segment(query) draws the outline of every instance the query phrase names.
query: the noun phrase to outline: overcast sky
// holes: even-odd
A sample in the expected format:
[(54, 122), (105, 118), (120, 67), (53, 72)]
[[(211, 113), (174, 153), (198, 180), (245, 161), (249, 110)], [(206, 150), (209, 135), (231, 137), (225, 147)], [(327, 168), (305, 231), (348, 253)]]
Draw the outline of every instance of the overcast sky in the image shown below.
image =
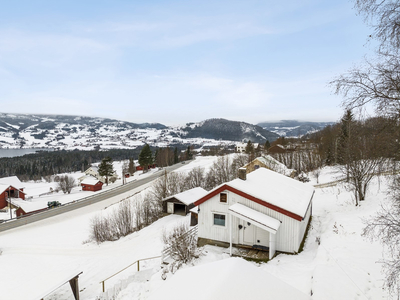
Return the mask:
[(9, 1), (0, 0), (0, 112), (80, 115), (106, 117), (135, 122), (158, 122), (168, 125), (174, 125), (200, 121), (211, 118), (222, 118), (253, 123), (285, 119), (317, 121), (337, 121), (342, 113), (341, 98), (333, 94), (328, 82), (351, 67), (371, 50), (366, 39), (371, 32), (352, 8), (353, 4), (347, 0), (323, 1), (304, 0), (266, 1), (207, 1), (157, 1), (83, 0), (55, 1), (21, 0)]

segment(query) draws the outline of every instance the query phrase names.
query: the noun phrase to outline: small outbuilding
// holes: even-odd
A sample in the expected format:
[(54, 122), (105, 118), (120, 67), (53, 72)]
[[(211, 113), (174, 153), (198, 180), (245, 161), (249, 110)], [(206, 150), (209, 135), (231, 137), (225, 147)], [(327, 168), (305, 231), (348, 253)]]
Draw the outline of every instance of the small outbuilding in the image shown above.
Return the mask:
[(175, 195), (163, 199), (163, 212), (169, 214), (176, 214), (185, 215), (189, 213), (190, 209), (194, 207), (194, 202), (198, 200), (207, 194), (207, 191), (200, 187), (194, 188)]
[(0, 178), (0, 209), (4, 208), (8, 206), (8, 202), (6, 201), (10, 198), (13, 198), (25, 200), (26, 195), (23, 190), (24, 188), (21, 182), (18, 178), (17, 176), (12, 176), (10, 177)]
[(221, 185), (210, 191), (203, 197), (194, 203), (198, 208), (198, 241), (199, 245), (210, 244), (217, 244), (223, 246), (240, 246), (269, 251), (269, 259), (273, 257), (276, 251), (287, 253), (297, 253), (305, 236), (307, 227), (312, 213), (312, 200), (314, 193), (314, 189), (312, 185), (298, 181), (265, 168), (260, 168), (248, 174), (245, 168), (240, 168), (239, 178)]
[(82, 190), (85, 191), (97, 191), (102, 190), (102, 187), (104, 183), (98, 179), (97, 179), (93, 177), (88, 177), (84, 179), (83, 179), (81, 183)]

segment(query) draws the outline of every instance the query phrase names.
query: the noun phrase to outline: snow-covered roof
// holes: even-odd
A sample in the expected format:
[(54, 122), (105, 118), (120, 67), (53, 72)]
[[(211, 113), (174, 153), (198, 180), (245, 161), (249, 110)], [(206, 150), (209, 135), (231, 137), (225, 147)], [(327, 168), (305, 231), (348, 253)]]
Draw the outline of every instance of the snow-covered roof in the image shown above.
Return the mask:
[(12, 205), (19, 207), (26, 213), (27, 213), (43, 209), (48, 207), (47, 204), (47, 202), (41, 201), (38, 202), (34, 202), (23, 200), (19, 198), (10, 198), (6, 201), (9, 202), (11, 201)]
[(96, 166), (93, 166), (89, 167), (86, 171), (86, 172), (91, 169), (92, 170), (95, 172), (98, 172), (98, 167)]
[[(165, 299), (184, 300), (188, 299), (195, 300), (247, 299), (258, 300), (272, 299), (277, 300), (284, 300), (291, 299), (302, 300), (309, 299), (309, 297), (292, 286), (253, 264), (241, 258), (229, 258), (214, 262), (179, 270), (170, 278), (163, 282), (161, 286), (150, 294), (148, 300), (154, 300)], [(197, 292), (192, 292), (198, 287)]]
[(280, 226), (280, 221), (276, 219), (266, 215), (260, 212), (245, 206), (239, 203), (236, 203), (229, 207), (229, 210), (231, 214), (237, 217), (253, 224), (256, 226), (268, 231), (275, 235)]
[(222, 184), (211, 191), (204, 197), (194, 204), (198, 205), (211, 198), (218, 190), (229, 187), (244, 193), (257, 199), (282, 209), (295, 215), (301, 218), (305, 216), (312, 197), (314, 192), (313, 186), (309, 184), (301, 182), (265, 168), (260, 168), (248, 174), (246, 180), (239, 179), (235, 179), (227, 183)]
[[(0, 184), (0, 194), (7, 190), (10, 186), (16, 188), (15, 186), (11, 185), (4, 184)], [(21, 191), (20, 190), (21, 189), (17, 188), (20, 192), (25, 194), (25, 193)]]
[(12, 176), (8, 177), (0, 178), (0, 184), (6, 185), (8, 186), (10, 185), (18, 189), (20, 189), (24, 188), (21, 182), (17, 176)]
[(200, 187), (196, 187), (196, 188), (191, 189), (175, 195), (165, 198), (164, 201), (168, 200), (172, 198), (175, 198), (183, 203), (187, 205), (189, 205), (193, 203), (206, 195), (208, 192), (204, 189)]
[(85, 178), (81, 181), (81, 185), (84, 184), (90, 185), (94, 185), (98, 183), (100, 181), (101, 183), (101, 181), (95, 178), (90, 176), (89, 178), (89, 176)]
[[(269, 155), (265, 155), (267, 156), (262, 156), (258, 157), (253, 160), (257, 160), (261, 163), (265, 165), (272, 170), (279, 173), (283, 174), (287, 176), (290, 176), (294, 170), (292, 169), (287, 168), (286, 165), (283, 164), (271, 156)], [(249, 165), (248, 163), (246, 166)]]

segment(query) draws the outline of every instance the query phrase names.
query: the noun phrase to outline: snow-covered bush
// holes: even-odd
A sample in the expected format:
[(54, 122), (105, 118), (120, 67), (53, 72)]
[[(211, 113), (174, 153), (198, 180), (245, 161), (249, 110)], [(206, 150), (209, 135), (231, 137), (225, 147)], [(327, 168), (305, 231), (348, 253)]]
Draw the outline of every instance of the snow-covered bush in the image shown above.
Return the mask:
[(162, 238), (164, 245), (164, 249), (169, 249), (169, 254), (173, 261), (164, 270), (162, 276), (164, 280), (166, 278), (166, 274), (170, 271), (173, 273), (183, 265), (189, 263), (194, 259), (200, 257), (200, 252), (197, 246), (197, 239), (195, 235), (187, 234), (188, 230), (188, 226), (183, 223), (177, 225), (171, 230), (167, 232), (166, 230), (163, 231)]

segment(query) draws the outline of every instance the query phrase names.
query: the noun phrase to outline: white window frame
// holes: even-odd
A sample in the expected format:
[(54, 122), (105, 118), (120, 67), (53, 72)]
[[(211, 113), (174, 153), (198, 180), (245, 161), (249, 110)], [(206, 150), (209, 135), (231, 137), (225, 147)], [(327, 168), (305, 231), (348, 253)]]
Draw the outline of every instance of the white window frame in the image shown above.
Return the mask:
[[(227, 215), (223, 213), (215, 212), (213, 212), (212, 225), (215, 226), (222, 228), (226, 228), (227, 222)], [(224, 225), (216, 224), (215, 223), (215, 215), (225, 216), (224, 221)]]

